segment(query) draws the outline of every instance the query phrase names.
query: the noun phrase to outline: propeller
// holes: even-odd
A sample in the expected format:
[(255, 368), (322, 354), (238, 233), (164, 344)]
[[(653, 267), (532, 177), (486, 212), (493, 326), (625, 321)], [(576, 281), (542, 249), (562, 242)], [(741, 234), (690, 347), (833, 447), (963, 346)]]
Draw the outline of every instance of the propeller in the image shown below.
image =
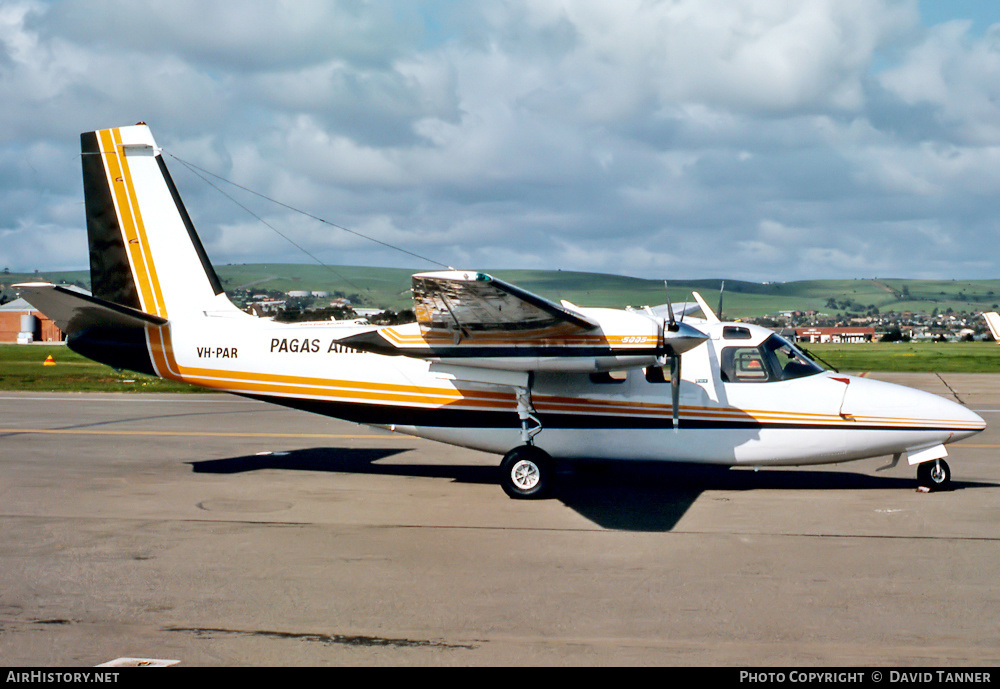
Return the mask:
[(672, 426), (674, 433), (679, 432), (679, 401), (681, 373), (681, 355), (673, 355), (670, 357), (671, 367), (671, 391), (672, 413)]
[[(661, 349), (670, 362), (671, 377), (672, 425), (675, 434), (679, 429), (679, 406), (681, 374), (681, 355), (708, 339), (707, 335), (692, 326), (676, 320), (669, 294), (667, 292), (667, 318), (663, 322)], [(668, 282), (664, 281), (665, 289), (668, 288)]]

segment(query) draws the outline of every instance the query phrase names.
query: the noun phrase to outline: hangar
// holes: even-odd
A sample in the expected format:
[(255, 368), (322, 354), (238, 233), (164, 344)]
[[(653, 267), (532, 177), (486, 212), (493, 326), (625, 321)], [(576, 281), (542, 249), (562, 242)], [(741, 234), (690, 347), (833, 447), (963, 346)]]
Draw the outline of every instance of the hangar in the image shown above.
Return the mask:
[(21, 297), (6, 304), (0, 305), (0, 343), (60, 342), (64, 340), (64, 334), (52, 321)]

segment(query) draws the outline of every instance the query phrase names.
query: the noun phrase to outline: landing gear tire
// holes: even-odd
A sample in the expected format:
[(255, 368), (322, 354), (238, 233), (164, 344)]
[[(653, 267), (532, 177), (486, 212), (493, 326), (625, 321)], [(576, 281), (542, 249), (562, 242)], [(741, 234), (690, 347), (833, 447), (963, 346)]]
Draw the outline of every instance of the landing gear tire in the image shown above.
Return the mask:
[(946, 490), (950, 487), (951, 479), (951, 475), (950, 468), (945, 460), (937, 460), (935, 461), (929, 461), (918, 465), (917, 474), (920, 487), (925, 488), (931, 491), (939, 491)]
[(554, 472), (552, 459), (546, 452), (534, 446), (524, 445), (515, 448), (506, 454), (500, 464), (501, 476), (500, 483), (505, 493), (512, 499), (538, 499), (548, 495), (552, 487)]

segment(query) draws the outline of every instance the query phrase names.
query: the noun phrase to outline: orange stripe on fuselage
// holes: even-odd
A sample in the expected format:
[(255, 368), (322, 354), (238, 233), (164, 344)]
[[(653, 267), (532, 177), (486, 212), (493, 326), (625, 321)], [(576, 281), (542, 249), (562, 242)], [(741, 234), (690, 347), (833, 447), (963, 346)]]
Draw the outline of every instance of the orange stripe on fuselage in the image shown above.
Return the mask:
[[(512, 411), (516, 409), (515, 396), (510, 393), (433, 387), (284, 375), (241, 371), (231, 371), (181, 366), (174, 357), (169, 327), (147, 329), (153, 361), (159, 374), (167, 378), (230, 391), (262, 392), (313, 397), (339, 397), (374, 403), (393, 403), (411, 406), (449, 406), (458, 405), (486, 410)], [(671, 414), (671, 406), (660, 404), (536, 395), (534, 402), (538, 411), (624, 414), (643, 416), (665, 416)]]
[(411, 406), (440, 406), (463, 405), (489, 409), (512, 411), (516, 408), (514, 395), (499, 392), (475, 391), (463, 391), (447, 388), (408, 386), (362, 381), (339, 380), (300, 376), (292, 376), (252, 372), (237, 372), (181, 366), (174, 357), (169, 327), (149, 327), (147, 334), (154, 365), (161, 376), (184, 382), (196, 382), (201, 386), (241, 392), (268, 392), (289, 395), (333, 397), (361, 400), (374, 403), (393, 403)]

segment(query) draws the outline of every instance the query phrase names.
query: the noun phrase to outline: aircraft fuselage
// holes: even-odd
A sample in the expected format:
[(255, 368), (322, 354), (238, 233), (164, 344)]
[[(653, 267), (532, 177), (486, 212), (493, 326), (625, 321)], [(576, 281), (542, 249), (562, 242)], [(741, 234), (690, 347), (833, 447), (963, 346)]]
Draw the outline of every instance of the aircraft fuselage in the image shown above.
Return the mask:
[[(634, 368), (613, 375), (542, 371), (531, 376), (531, 395), (542, 428), (533, 443), (555, 458), (591, 458), (696, 462), (733, 465), (806, 465), (917, 451), (968, 437), (985, 428), (982, 419), (965, 407), (935, 395), (879, 381), (808, 368), (785, 380), (767, 357), (774, 334), (765, 329), (741, 324), (698, 324), (711, 338), (684, 355), (679, 429), (673, 429), (669, 369), (657, 372), (656, 367)], [(502, 454), (519, 443), (520, 431), (515, 393), (510, 387), (442, 376), (431, 361), (355, 351), (340, 341), (362, 328), (335, 324), (285, 324), (229, 312), (217, 317), (172, 320), (168, 326), (146, 328), (151, 364), (160, 376), (470, 448)]]

